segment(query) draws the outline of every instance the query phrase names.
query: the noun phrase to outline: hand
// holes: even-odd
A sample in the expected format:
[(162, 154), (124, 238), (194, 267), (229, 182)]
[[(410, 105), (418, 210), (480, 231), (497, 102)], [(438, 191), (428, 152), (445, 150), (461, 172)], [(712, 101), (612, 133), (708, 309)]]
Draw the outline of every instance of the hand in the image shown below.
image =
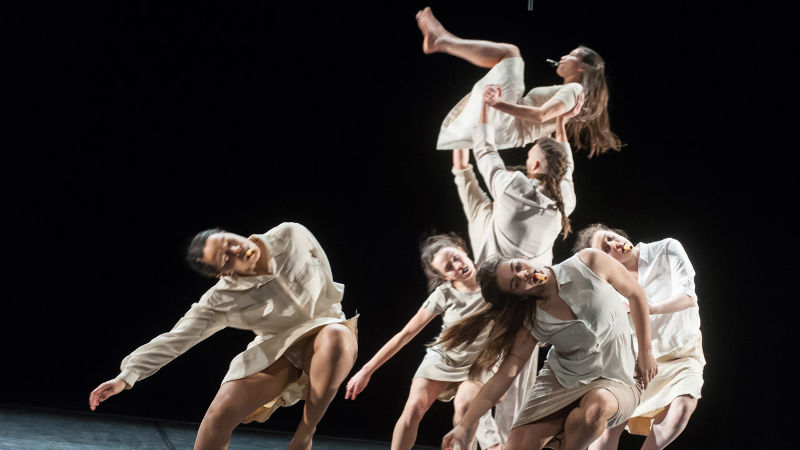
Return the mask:
[(643, 387), (646, 388), (651, 380), (658, 374), (658, 367), (651, 350), (647, 351), (640, 351), (637, 360), (637, 365), (639, 369), (642, 380)]
[(484, 102), (492, 106), (499, 102), (502, 95), (502, 88), (498, 85), (487, 85), (484, 90), (483, 97), (483, 102)]
[(93, 412), (99, 404), (110, 397), (119, 393), (125, 389), (127, 383), (123, 380), (119, 379), (112, 379), (101, 384), (90, 393), (89, 402), (90, 408)]
[(575, 106), (570, 110), (565, 113), (560, 117), (563, 119), (568, 119), (572, 118), (576, 116), (581, 112), (585, 99), (584, 93), (579, 93)]
[(456, 425), (452, 430), (443, 437), (441, 449), (444, 450), (469, 450), (469, 440), (467, 434), (467, 430), (460, 425)]
[(359, 394), (365, 389), (369, 382), (371, 377), (371, 373), (367, 372), (363, 367), (349, 380), (346, 386), (346, 390), (345, 399), (355, 400), (358, 394)]

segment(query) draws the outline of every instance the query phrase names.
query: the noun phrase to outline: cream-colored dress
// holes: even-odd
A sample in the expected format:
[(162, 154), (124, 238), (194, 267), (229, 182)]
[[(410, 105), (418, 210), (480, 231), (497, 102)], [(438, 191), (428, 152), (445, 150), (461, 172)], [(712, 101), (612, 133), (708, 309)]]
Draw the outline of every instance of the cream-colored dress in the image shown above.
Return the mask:
[[(323, 326), (334, 323), (344, 323), (355, 332), (356, 317), (347, 321), (341, 308), (344, 286), (333, 281), (330, 265), (324, 251), (315, 238), (304, 226), (294, 223), (284, 223), (261, 235), (253, 235), (250, 239), (258, 239), (267, 247), (270, 257), (271, 274), (267, 275), (223, 277), (201, 297), (177, 323), (172, 330), (158, 336), (126, 357), (121, 364), (121, 372), (117, 378), (125, 381), (130, 389), (137, 381), (148, 377), (193, 346), (225, 327), (251, 330), (257, 335), (246, 349), (231, 361), (229, 369), (222, 382), (240, 379), (265, 369), (286, 353), (296, 365), (299, 349), (294, 344), (315, 333)], [(309, 380), (304, 372), (299, 379), (287, 385), (280, 396), (247, 418), (245, 422), (253, 420), (264, 421), (279, 406), (289, 406), (305, 398)]]
[[(484, 383), (491, 377), (492, 371), (470, 376), (470, 368), (482, 349), (488, 333), (486, 329), (472, 344), (447, 351), (441, 344), (428, 347), (425, 356), (414, 376), (434, 380), (451, 382), (439, 395), (438, 399), (442, 401), (452, 401), (462, 381), (472, 380)], [(443, 323), (440, 334), (434, 341), (438, 341), (441, 334), (454, 323), (483, 309), (486, 305), (479, 291), (461, 291), (453, 287), (450, 282), (445, 282), (432, 292), (422, 306), (426, 310), (432, 314), (441, 315)], [(495, 421), (489, 411), (480, 418), (476, 438), (482, 449), (502, 443)]]
[[(650, 315), (653, 354), (658, 364), (658, 372), (643, 394), (642, 401), (634, 412), (634, 418), (648, 426), (630, 427), (631, 432), (644, 435), (652, 424), (652, 419), (659, 410), (667, 406), (678, 396), (687, 395), (697, 399), (701, 398), (701, 390), (704, 383), (703, 370), (706, 363), (702, 347), (702, 334), (700, 330), (699, 306), (694, 306), (675, 313)], [(685, 294), (697, 300), (694, 280), (695, 272), (680, 242), (671, 238), (651, 243), (639, 243), (638, 280), (652, 305), (657, 305), (670, 300), (677, 294)]]
[[(540, 106), (553, 97), (562, 102), (569, 111), (575, 106), (578, 96), (583, 89), (580, 83), (572, 83), (534, 88), (524, 95), (524, 61), (520, 56), (503, 60), (490, 69), (488, 73), (472, 87), (472, 91), (456, 104), (443, 121), (437, 143), (437, 149), (444, 150), (462, 148), (472, 148), (472, 129), (478, 122), (484, 88), (489, 84), (501, 85), (502, 93), (501, 99), (507, 102), (529, 106)], [(498, 130), (496, 143), (498, 149), (521, 147), (541, 137), (548, 137), (555, 129), (555, 119), (539, 124), (517, 118), (490, 107), (489, 122)]]
[(636, 368), (634, 349), (626, 312), (614, 287), (600, 278), (576, 255), (552, 267), (558, 286), (558, 295), (566, 302), (578, 319), (564, 320), (556, 318), (542, 310), (537, 310), (534, 320), (529, 324), (531, 333), (538, 341), (552, 344), (545, 367), (540, 373), (533, 388), (526, 397), (526, 404), (517, 417), (514, 427), (533, 423), (570, 405), (594, 388), (602, 387), (607, 389), (618, 399), (619, 409), (609, 421), (609, 426), (615, 426), (627, 421), (640, 401), (641, 385), (634, 378)]

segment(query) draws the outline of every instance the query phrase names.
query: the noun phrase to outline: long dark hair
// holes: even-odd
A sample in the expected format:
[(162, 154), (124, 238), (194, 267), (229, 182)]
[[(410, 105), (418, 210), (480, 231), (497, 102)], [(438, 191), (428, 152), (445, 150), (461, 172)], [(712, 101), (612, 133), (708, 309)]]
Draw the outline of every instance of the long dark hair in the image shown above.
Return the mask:
[(562, 239), (566, 239), (571, 230), (571, 225), (568, 216), (565, 211), (561, 188), (560, 184), (565, 175), (568, 168), (568, 162), (566, 154), (567, 149), (559, 142), (550, 138), (541, 138), (534, 143), (543, 151), (547, 165), (547, 173), (541, 179), (545, 193), (553, 200), (554, 200), (561, 215), (562, 235)]
[(431, 292), (447, 281), (443, 277), (432, 265), (433, 259), (437, 252), (443, 248), (452, 247), (459, 248), (468, 254), (468, 247), (465, 240), (454, 232), (449, 233), (430, 235), (421, 242), (420, 247), (420, 256), (422, 269), (427, 279), (428, 291)]
[(453, 324), (443, 332), (438, 342), (449, 350), (475, 341), (484, 329), (491, 327), (486, 343), (476, 359), (471, 369), (471, 373), (478, 373), (489, 369), (504, 358), (512, 348), (516, 334), (527, 324), (534, 327), (537, 297), (517, 295), (502, 291), (497, 282), (497, 267), (508, 262), (513, 258), (494, 256), (482, 264), (477, 275), (483, 298), (489, 305), (476, 313)]
[(594, 234), (598, 231), (612, 231), (622, 236), (626, 239), (630, 240), (629, 236), (624, 230), (617, 228), (611, 228), (602, 223), (594, 223), (578, 231), (575, 242), (572, 249), (573, 253), (576, 253), (586, 248), (591, 247), (591, 240)]
[(584, 72), (582, 83), (585, 100), (580, 113), (568, 121), (566, 127), (571, 141), (577, 150), (588, 146), (590, 158), (596, 155), (605, 153), (610, 149), (618, 151), (622, 145), (617, 135), (610, 130), (610, 122), (608, 112), (609, 93), (604, 69), (605, 65), (603, 58), (596, 51), (584, 46), (579, 46), (577, 50), (583, 64)]

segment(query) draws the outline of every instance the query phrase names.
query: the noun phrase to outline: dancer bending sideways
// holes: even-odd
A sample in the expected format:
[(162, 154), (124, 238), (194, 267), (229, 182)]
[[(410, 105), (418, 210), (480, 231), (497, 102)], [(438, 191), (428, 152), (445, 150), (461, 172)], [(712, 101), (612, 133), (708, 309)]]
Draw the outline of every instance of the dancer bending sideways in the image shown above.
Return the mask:
[[(347, 383), (346, 398), (354, 400), (366, 387), (375, 371), (393, 356), (422, 330), (435, 316), (441, 314), (443, 321), (442, 330), (446, 330), (451, 324), (483, 309), (487, 306), (482, 298), (476, 279), (476, 269), (466, 252), (466, 244), (462, 238), (452, 233), (428, 237), (421, 246), (421, 260), (431, 293), (420, 309), (404, 328), (385, 344)], [(476, 339), (464, 345), (445, 349), (440, 344), (429, 347), (423, 360), (413, 378), (407, 403), (394, 429), (391, 449), (411, 449), (416, 439), (419, 424), (423, 416), (435, 400), (452, 401), (455, 397), (453, 423), (457, 423), (466, 411), (474, 397), (491, 374), (490, 369), (470, 373), (470, 368), (485, 342), (485, 333), (476, 333)], [(477, 430), (477, 439), (482, 449), (503, 450), (492, 415), (487, 411), (480, 418)]]
[(438, 149), (469, 148), (472, 144), (471, 134), (480, 106), (482, 94), (486, 85), (497, 84), (502, 88), (503, 96), (492, 103), (493, 108), (491, 120), (497, 130), (497, 148), (502, 149), (523, 146), (541, 137), (547, 137), (554, 131), (555, 119), (573, 108), (581, 93), (587, 97), (581, 113), (568, 123), (568, 133), (577, 150), (588, 146), (590, 157), (610, 150), (619, 150), (621, 146), (619, 139), (610, 129), (608, 113), (608, 93), (603, 60), (598, 53), (584, 46), (580, 46), (561, 58), (556, 70), (564, 84), (534, 88), (524, 95), (524, 64), (518, 48), (511, 44), (460, 38), (447, 31), (427, 6), (415, 16), (423, 37), (423, 52), (427, 54), (439, 52), (456, 56), (480, 67), (489, 68), (489, 72), (473, 86), (471, 93), (464, 97), (447, 115), (442, 125), (437, 144)]
[[(579, 113), (583, 104), (580, 97), (574, 108), (556, 119), (556, 139), (540, 138), (529, 150), (524, 171), (508, 171), (494, 144), (494, 129), (489, 123), (488, 104), (483, 102), (479, 122), (474, 131), (474, 152), (478, 167), (494, 200), (481, 189), (470, 162), (468, 150), (458, 149), (453, 152), (453, 173), (459, 196), (468, 221), (470, 238), (477, 263), (481, 264), (490, 255), (522, 257), (543, 265), (552, 264), (552, 247), (560, 232), (565, 238), (570, 229), (568, 215), (574, 210), (576, 202), (572, 174), (574, 165), (564, 126), (565, 120)], [(522, 406), (525, 394), (534, 383), (538, 366), (538, 349), (533, 352), (526, 366), (518, 375), (505, 398), (495, 409), (495, 417), (503, 442), (507, 441), (514, 419)], [(498, 86), (487, 86), (484, 98), (498, 95)]]
[(288, 449), (310, 449), (316, 427), (355, 361), (357, 349), (356, 332), (356, 317), (346, 320), (341, 307), (344, 286), (333, 281), (328, 259), (314, 236), (304, 226), (294, 223), (284, 223), (263, 234), (245, 237), (217, 229), (207, 230), (196, 235), (189, 247), (187, 258), (191, 266), (201, 274), (220, 279), (189, 310), (172, 329), (137, 349), (122, 361), (120, 375), (100, 385), (89, 395), (90, 408), (94, 410), (102, 402), (149, 376), (199, 342), (226, 327), (251, 330), (257, 335), (245, 351), (234, 358), (220, 388), (201, 422), (194, 449), (227, 449), (233, 429), (240, 423), (255, 420), (264, 422), (277, 407), (292, 405), (303, 398), (305, 404), (302, 418)]
[[(447, 348), (470, 342), (481, 328), (493, 324), (485, 347), (475, 362), (476, 368), (491, 367), (500, 359), (501, 366), (480, 391), (460, 422), (443, 438), (442, 449), (465, 448), (474, 432), (477, 419), (496, 402), (525, 364), (538, 341), (552, 343), (546, 362), (533, 387), (526, 395), (526, 404), (517, 417), (506, 446), (510, 450), (535, 448), (540, 449), (552, 438), (564, 432), (560, 449), (584, 449), (607, 428), (627, 421), (639, 401), (642, 387), (635, 377), (637, 363), (643, 387), (657, 374), (657, 367), (651, 351), (647, 299), (643, 291), (621, 264), (598, 250), (586, 249), (561, 263), (548, 268), (523, 259), (498, 257), (485, 262), (479, 270), (478, 279), (483, 295), (491, 307), (448, 327), (439, 343)], [(619, 299), (620, 293), (630, 301), (631, 316), (637, 329), (639, 349), (638, 360), (635, 354), (625, 309)]]
[[(633, 245), (624, 231), (610, 228), (602, 224), (594, 224), (578, 232), (574, 251), (589, 247), (604, 251), (625, 266), (630, 276), (642, 286), (650, 302), (650, 320), (653, 353), (659, 366), (659, 372), (644, 392), (641, 404), (637, 407), (628, 423), (628, 430), (632, 433), (646, 435), (642, 449), (663, 449), (684, 430), (697, 405), (703, 383), (703, 368), (705, 363), (694, 279), (695, 272), (680, 242), (670, 238), (655, 242)], [(625, 423), (605, 432), (590, 448), (594, 450), (616, 449)]]

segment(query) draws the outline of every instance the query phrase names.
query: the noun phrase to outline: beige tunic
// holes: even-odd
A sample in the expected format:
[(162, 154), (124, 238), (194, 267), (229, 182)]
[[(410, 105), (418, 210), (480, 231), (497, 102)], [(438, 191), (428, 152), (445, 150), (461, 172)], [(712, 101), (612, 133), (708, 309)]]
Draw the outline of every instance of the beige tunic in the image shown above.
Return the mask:
[[(223, 277), (201, 297), (177, 323), (171, 331), (164, 333), (138, 348), (123, 360), (118, 378), (124, 380), (131, 387), (139, 380), (149, 377), (165, 365), (198, 343), (225, 327), (251, 330), (257, 335), (246, 349), (232, 360), (222, 383), (242, 378), (267, 368), (285, 353), (295, 342), (327, 324), (346, 322), (340, 304), (345, 286), (333, 281), (330, 265), (324, 252), (315, 238), (304, 226), (294, 223), (283, 223), (264, 234), (251, 236), (260, 240), (269, 249), (271, 274), (267, 275)], [(303, 376), (282, 393), (278, 406), (294, 404), (303, 398), (307, 376)]]
[[(437, 396), (440, 401), (452, 401), (461, 382), (472, 379), (469, 374), (471, 366), (484, 345), (487, 333), (483, 332), (472, 344), (448, 351), (442, 345), (435, 345), (428, 348), (425, 356), (414, 376), (434, 380), (452, 382)], [(453, 287), (450, 282), (445, 282), (432, 292), (422, 306), (426, 311), (437, 315), (441, 314), (443, 323), (440, 334), (434, 341), (438, 341), (441, 334), (452, 324), (481, 310), (486, 304), (479, 291), (461, 291)], [(483, 449), (504, 442), (500, 436), (497, 425), (489, 410), (480, 419), (476, 435), (478, 442)], [(478, 375), (475, 380), (484, 383), (492, 376), (490, 371)]]
[[(484, 88), (489, 84), (500, 84), (502, 91), (501, 99), (510, 103), (532, 106), (540, 106), (553, 97), (562, 102), (569, 111), (574, 107), (583, 88), (580, 83), (572, 83), (534, 88), (523, 97), (524, 87), (524, 61), (519, 56), (503, 60), (496, 65), (480, 80), (473, 86), (472, 91), (456, 104), (443, 121), (437, 143), (437, 149), (442, 150), (462, 148), (472, 148), (472, 129), (478, 122)], [(489, 121), (498, 131), (496, 144), (498, 149), (521, 147), (541, 137), (548, 137), (555, 129), (555, 119), (539, 124), (517, 118), (490, 107)]]

